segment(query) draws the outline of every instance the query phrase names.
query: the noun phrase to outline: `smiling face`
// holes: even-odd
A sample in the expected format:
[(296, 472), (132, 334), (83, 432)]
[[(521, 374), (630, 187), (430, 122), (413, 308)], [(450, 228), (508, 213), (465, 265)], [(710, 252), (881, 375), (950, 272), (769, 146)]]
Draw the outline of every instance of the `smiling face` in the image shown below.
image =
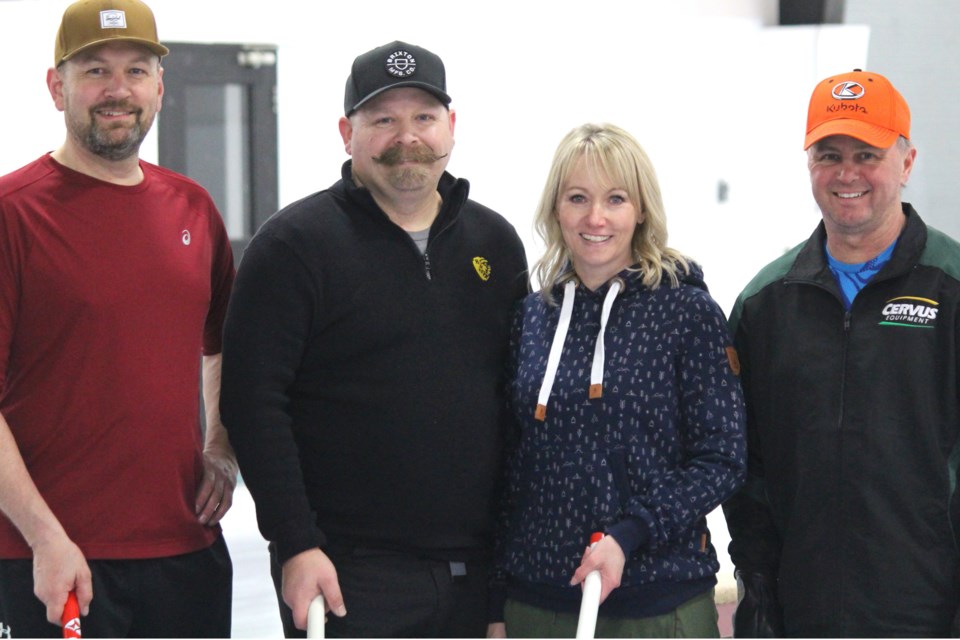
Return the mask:
[(110, 161), (120, 161), (135, 157), (161, 106), (163, 90), (162, 72), (157, 55), (140, 46), (123, 42), (107, 44), (84, 51), (48, 74), (48, 85), (57, 108), (64, 112), (68, 134), (67, 143), (77, 154), (88, 154)]
[(816, 143), (807, 152), (813, 195), (822, 212), (828, 236), (855, 236), (867, 239), (875, 235), (886, 237), (897, 231), (902, 223), (901, 188), (907, 184), (917, 150), (899, 142), (886, 149), (876, 148), (849, 136), (831, 136)]
[(581, 158), (572, 169), (561, 187), (556, 204), (556, 214), (564, 241), (578, 277), (588, 288), (595, 290), (625, 268), (633, 264), (632, 241), (638, 225), (643, 219), (640, 203), (631, 202), (627, 190), (596, 170)]
[(420, 198), (435, 192), (440, 178), (447, 165), (454, 142), (455, 114), (429, 93), (418, 88), (402, 87), (389, 90), (367, 102), (349, 117), (341, 119), (340, 128), (346, 151), (352, 156), (353, 177), (361, 184), (369, 189), (380, 202), (393, 202), (407, 198)]

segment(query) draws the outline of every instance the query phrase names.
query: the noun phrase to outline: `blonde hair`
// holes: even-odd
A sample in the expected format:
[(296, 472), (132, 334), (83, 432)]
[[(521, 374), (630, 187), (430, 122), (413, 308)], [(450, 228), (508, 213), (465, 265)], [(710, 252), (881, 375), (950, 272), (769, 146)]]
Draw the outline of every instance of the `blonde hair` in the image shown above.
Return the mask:
[(556, 211), (557, 201), (569, 174), (582, 158), (590, 169), (626, 190), (629, 198), (645, 216), (635, 230), (632, 243), (634, 270), (641, 272), (643, 284), (652, 289), (658, 288), (665, 275), (674, 287), (679, 285), (679, 272), (690, 273), (689, 260), (679, 252), (666, 246), (668, 233), (660, 189), (652, 163), (640, 144), (625, 130), (610, 124), (585, 124), (570, 131), (558, 145), (535, 217), (535, 229), (546, 245), (545, 252), (531, 271), (539, 281), (543, 297), (550, 303), (554, 303), (551, 291), (553, 287), (575, 276), (568, 248), (564, 242)]

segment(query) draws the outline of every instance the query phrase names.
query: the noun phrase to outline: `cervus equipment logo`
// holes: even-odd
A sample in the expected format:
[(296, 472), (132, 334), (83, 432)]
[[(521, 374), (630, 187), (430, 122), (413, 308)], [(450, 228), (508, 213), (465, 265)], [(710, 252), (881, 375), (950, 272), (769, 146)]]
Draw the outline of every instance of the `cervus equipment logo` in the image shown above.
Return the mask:
[(930, 329), (934, 328), (938, 312), (939, 302), (925, 298), (910, 296), (902, 296), (888, 300), (882, 311), (883, 320), (879, 323), (880, 325)]
[(479, 277), (485, 282), (489, 280), (491, 273), (491, 267), (487, 259), (480, 257), (473, 257), (472, 263)]

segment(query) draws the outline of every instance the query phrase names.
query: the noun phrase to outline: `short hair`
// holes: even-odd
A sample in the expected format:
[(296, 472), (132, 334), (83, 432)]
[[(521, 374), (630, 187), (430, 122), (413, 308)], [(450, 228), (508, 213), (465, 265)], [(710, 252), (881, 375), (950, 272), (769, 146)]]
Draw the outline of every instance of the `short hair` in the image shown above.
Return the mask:
[(635, 230), (631, 245), (635, 269), (642, 273), (642, 284), (652, 289), (657, 288), (666, 275), (673, 287), (679, 286), (679, 272), (690, 272), (689, 259), (667, 245), (667, 224), (660, 188), (653, 165), (643, 148), (628, 132), (614, 125), (588, 123), (575, 128), (564, 137), (556, 150), (535, 217), (535, 230), (545, 243), (545, 252), (532, 271), (539, 281), (541, 294), (548, 303), (555, 304), (551, 291), (553, 287), (575, 277), (569, 252), (564, 242), (556, 211), (558, 198), (570, 173), (582, 158), (592, 171), (607, 177), (618, 186), (626, 190), (629, 199), (644, 215), (644, 220)]

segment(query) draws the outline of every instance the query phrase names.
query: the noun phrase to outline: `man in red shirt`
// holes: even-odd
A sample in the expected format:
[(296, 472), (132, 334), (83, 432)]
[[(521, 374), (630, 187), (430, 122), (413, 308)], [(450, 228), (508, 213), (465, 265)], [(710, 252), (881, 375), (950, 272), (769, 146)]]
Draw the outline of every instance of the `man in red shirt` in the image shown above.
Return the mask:
[[(80, 0), (65, 11), (47, 81), (55, 106), (64, 113), (67, 135), (61, 148), (0, 179), (0, 512), (0, 622), (15, 636), (53, 636), (69, 591), (78, 594), (84, 634), (96, 636), (227, 637), (230, 633), (232, 567), (218, 522), (230, 506), (237, 475), (235, 458), (219, 419), (220, 333), (235, 268), (221, 217), (207, 192), (189, 179), (138, 159), (139, 147), (161, 107), (163, 92), (161, 57), (169, 52), (158, 40), (153, 13), (139, 0)], [(198, 426), (201, 370), (206, 413), (206, 434)]]

